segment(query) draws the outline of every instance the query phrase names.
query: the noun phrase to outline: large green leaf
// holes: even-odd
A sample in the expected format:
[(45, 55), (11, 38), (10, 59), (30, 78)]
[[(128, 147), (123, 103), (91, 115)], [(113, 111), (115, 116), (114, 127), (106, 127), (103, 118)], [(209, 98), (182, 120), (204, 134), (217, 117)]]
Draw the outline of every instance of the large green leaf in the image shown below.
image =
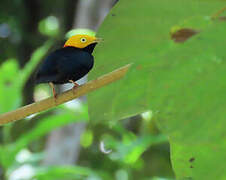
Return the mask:
[[(100, 29), (99, 35), (105, 39), (105, 43), (97, 47), (95, 55), (96, 60), (94, 69), (88, 78), (95, 78), (118, 67), (129, 63), (133, 63), (133, 65), (125, 77), (121, 80), (90, 94), (89, 97), (89, 109), (91, 120), (96, 123), (102, 121), (117, 120), (151, 109), (158, 124), (162, 131), (166, 133), (169, 137), (171, 146), (171, 155), (174, 169), (178, 179), (226, 179), (226, 173), (224, 173), (224, 160), (226, 157), (226, 149), (224, 133), (226, 129), (224, 125), (226, 114), (224, 111), (226, 107), (226, 82), (226, 56), (225, 52), (226, 42), (226, 25), (225, 21), (211, 20), (211, 15), (225, 6), (226, 1), (222, 0), (217, 1), (199, 0), (171, 0), (151, 1), (147, 0), (139, 1), (130, 1), (122, 0), (118, 4), (112, 11)], [(183, 43), (175, 43), (170, 38), (170, 34), (181, 28), (188, 28), (193, 29), (198, 33)]]
[[(150, 99), (152, 109), (158, 112), (155, 116), (162, 130), (170, 136), (172, 154), (172, 158), (176, 172), (179, 178), (190, 177), (196, 179), (213, 179), (217, 177), (220, 179), (225, 179), (226, 175), (222, 169), (225, 167), (226, 149), (224, 132), (226, 131), (225, 124), (226, 113), (225, 112), (226, 104), (225, 100), (226, 80), (226, 56), (225, 51), (226, 39), (225, 35), (226, 23), (215, 23), (212, 27), (207, 29), (198, 35), (191, 41), (174, 50), (169, 51), (169, 59), (167, 54), (158, 57), (158, 62), (154, 67), (152, 74), (152, 82), (158, 86), (152, 89), (152, 93)], [(168, 65), (167, 69), (164, 68), (167, 63)], [(173, 59), (173, 63), (169, 62)]]
[(153, 58), (158, 52), (159, 54), (167, 53), (169, 48), (176, 48), (170, 38), (170, 33), (177, 25), (190, 20), (195, 17), (202, 18), (202, 26), (200, 22), (198, 28), (205, 27), (207, 23), (208, 16), (221, 8), (225, 2), (219, 1), (214, 2), (210, 1), (195, 1), (179, 0), (169, 1), (165, 0), (157, 1), (153, 1), (145, 0), (141, 2), (137, 0), (137, 1), (128, 2), (125, 0), (121, 0), (111, 12), (104, 22), (99, 31), (97, 36), (104, 38), (104, 43), (97, 46), (95, 53), (95, 65), (94, 70), (89, 74), (89, 79), (92, 79), (111, 71), (123, 65), (130, 63), (134, 63), (134, 67), (124, 79), (92, 93), (88, 96), (91, 119), (96, 122), (99, 121), (118, 119), (136, 114), (144, 111), (149, 108), (148, 104), (151, 90), (154, 85), (150, 83), (150, 79), (153, 68), (150, 69), (146, 66), (152, 64), (159, 59)]

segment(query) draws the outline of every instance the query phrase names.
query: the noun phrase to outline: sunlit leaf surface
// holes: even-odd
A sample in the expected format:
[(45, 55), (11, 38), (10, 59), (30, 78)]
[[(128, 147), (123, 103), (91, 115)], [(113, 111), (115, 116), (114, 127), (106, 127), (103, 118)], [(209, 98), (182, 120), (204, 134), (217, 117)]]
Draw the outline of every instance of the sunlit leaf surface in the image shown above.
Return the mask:
[[(91, 119), (94, 123), (101, 122), (110, 122), (137, 114), (149, 109), (153, 110), (153, 116), (159, 125), (160, 129), (169, 136), (171, 145), (171, 154), (173, 166), (178, 179), (226, 179), (226, 174), (223, 170), (225, 166), (224, 160), (226, 156), (225, 134), (226, 82), (226, 56), (225, 52), (226, 42), (226, 22), (219, 19), (212, 20), (211, 16), (226, 5), (226, 1), (191, 0), (155, 1), (143, 0), (142, 2), (138, 0), (134, 1), (122, 0), (117, 4), (101, 27), (98, 35), (106, 40), (98, 46), (95, 52), (95, 67), (88, 77), (92, 79), (121, 66), (130, 63), (134, 64), (124, 79), (94, 92), (89, 95), (89, 110)], [(177, 38), (186, 37), (183, 41), (175, 41), (171, 34), (179, 31)], [(190, 29), (181, 33), (180, 29)]]

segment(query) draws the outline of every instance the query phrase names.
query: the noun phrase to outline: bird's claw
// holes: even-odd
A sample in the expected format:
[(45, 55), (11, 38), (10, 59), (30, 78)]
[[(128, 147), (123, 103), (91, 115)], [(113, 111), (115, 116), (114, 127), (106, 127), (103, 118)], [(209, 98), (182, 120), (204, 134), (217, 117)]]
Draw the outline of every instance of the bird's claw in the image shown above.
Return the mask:
[(80, 85), (72, 80), (70, 80), (68, 81), (74, 84), (73, 89), (73, 93), (74, 91), (74, 90), (78, 88), (79, 86)]

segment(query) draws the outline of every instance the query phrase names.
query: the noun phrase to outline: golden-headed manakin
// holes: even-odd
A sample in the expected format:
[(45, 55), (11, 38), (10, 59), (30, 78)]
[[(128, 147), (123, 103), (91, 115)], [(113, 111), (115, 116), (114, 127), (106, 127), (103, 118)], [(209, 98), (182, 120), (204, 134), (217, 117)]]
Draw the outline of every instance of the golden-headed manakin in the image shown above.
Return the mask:
[(69, 38), (65, 43), (63, 48), (58, 49), (50, 54), (43, 62), (39, 68), (36, 75), (36, 83), (49, 83), (53, 90), (54, 97), (56, 98), (56, 92), (55, 94), (54, 84), (62, 84), (72, 82), (76, 88), (78, 84), (74, 82), (85, 76), (92, 68), (94, 63), (94, 57), (91, 55), (96, 45), (101, 39), (94, 37), (96, 36), (85, 35), (79, 34), (81, 35), (75, 35)]

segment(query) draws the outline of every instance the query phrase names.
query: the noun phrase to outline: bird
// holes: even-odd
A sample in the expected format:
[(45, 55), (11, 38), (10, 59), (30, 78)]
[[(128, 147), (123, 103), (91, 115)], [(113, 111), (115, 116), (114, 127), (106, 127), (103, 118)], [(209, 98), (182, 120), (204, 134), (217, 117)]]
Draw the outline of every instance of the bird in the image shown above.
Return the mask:
[(73, 36), (72, 36), (67, 40), (62, 48), (56, 50), (48, 55), (41, 64), (38, 69), (36, 73), (35, 78), (36, 84), (45, 83), (49, 83), (52, 89), (53, 95), (56, 100), (57, 96), (54, 85), (55, 84), (73, 83), (75, 89), (80, 85), (75, 82), (84, 76), (93, 68), (94, 62), (94, 58), (92, 54), (97, 43), (101, 42), (103, 40), (94, 36), (83, 34), (78, 34)]

